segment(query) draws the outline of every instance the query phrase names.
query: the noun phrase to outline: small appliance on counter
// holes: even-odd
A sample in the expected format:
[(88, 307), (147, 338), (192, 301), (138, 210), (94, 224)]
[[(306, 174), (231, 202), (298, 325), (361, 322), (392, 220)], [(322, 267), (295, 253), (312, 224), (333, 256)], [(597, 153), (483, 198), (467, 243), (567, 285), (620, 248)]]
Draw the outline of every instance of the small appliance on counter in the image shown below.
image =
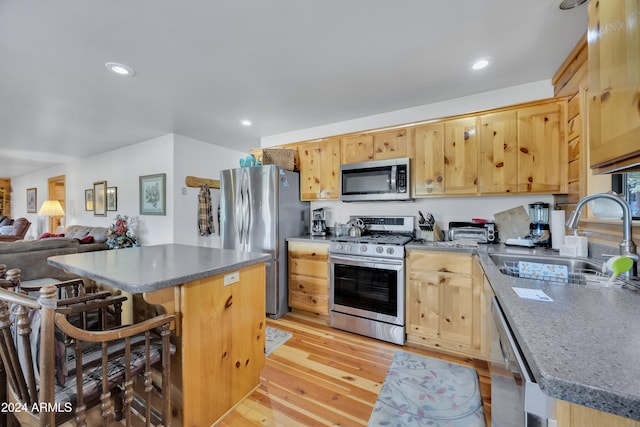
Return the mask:
[(312, 211), (311, 220), (311, 226), (310, 228), (312, 236), (326, 236), (326, 214), (323, 208), (319, 208)]
[(551, 247), (551, 236), (549, 220), (549, 204), (542, 202), (536, 202), (529, 205), (529, 215), (531, 220), (530, 229), (530, 233), (527, 237), (531, 239), (535, 246)]
[(448, 234), (448, 238), (450, 241), (461, 240), (473, 240), (479, 243), (498, 243), (498, 231), (495, 223), (491, 222), (449, 222)]

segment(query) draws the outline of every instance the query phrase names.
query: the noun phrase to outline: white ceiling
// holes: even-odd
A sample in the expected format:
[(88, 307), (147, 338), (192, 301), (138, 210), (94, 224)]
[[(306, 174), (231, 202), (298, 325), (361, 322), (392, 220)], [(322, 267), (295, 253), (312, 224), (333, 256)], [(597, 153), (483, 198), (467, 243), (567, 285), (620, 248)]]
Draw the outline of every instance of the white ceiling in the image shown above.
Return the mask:
[[(557, 0), (123, 0), (1, 0), (0, 5), (0, 176), (13, 177), (173, 132), (207, 142), (244, 151), (260, 145), (260, 137), (406, 108), (550, 78), (587, 29), (586, 4), (569, 11), (559, 11)], [(115, 76), (104, 69), (107, 61), (125, 62), (138, 72), (134, 78)], [(494, 58), (491, 67), (472, 74), (470, 63), (481, 55)], [(239, 123), (245, 117), (255, 124), (248, 129)]]

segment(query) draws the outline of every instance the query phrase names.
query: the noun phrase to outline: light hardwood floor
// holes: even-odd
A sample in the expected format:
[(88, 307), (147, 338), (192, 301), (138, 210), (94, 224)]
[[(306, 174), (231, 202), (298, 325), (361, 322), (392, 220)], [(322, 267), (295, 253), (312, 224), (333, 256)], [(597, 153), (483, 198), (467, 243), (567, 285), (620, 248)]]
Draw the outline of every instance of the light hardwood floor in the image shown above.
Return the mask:
[(403, 347), (333, 329), (314, 319), (298, 313), (290, 313), (277, 320), (267, 319), (267, 325), (293, 333), (293, 337), (267, 357), (259, 388), (217, 424), (226, 427), (259, 426), (366, 426), (395, 351), (400, 349), (428, 356), (447, 360), (474, 368), (478, 372), (487, 422), (490, 426), (490, 378), (486, 361), (459, 358), (410, 346)]

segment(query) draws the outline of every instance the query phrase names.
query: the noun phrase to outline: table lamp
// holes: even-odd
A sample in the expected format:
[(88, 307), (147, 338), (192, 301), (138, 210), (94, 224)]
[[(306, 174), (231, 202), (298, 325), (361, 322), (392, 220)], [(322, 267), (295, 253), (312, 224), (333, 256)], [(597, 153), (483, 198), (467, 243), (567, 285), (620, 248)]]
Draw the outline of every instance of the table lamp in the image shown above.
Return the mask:
[(43, 202), (43, 203), (37, 215), (50, 217), (63, 216), (65, 215), (63, 208), (58, 200), (47, 200)]

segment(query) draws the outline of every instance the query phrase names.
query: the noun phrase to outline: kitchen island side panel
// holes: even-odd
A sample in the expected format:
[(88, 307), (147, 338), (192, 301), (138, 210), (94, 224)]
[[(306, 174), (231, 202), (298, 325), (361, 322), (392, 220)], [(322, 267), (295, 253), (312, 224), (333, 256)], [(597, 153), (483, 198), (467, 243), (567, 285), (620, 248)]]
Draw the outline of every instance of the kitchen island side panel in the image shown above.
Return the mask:
[(264, 262), (237, 270), (239, 279), (234, 282), (234, 272), (193, 281), (181, 285), (181, 359), (178, 370), (171, 373), (181, 377), (183, 401), (189, 405), (184, 405), (183, 422), (184, 427), (210, 425), (228, 412), (231, 408), (254, 390), (260, 383), (259, 374), (265, 363), (265, 267)]

